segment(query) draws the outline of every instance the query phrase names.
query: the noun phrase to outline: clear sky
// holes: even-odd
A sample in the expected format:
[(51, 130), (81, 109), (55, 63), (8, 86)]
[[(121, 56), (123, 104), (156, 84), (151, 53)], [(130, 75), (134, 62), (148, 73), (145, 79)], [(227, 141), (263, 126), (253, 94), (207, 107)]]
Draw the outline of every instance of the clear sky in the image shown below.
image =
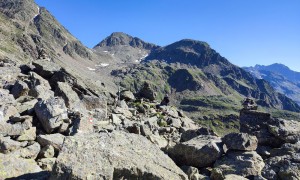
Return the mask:
[(281, 63), (287, 65), (292, 69), (300, 72), (300, 0), (35, 0), (35, 2), (41, 6), (46, 7), (58, 20), (62, 24), (76, 37), (86, 46), (91, 48), (113, 32), (123, 32), (146, 41), (163, 46), (185, 38), (194, 39), (208, 42), (210, 46), (233, 63), (239, 66), (252, 66), (256, 64), (268, 65), (274, 63)]

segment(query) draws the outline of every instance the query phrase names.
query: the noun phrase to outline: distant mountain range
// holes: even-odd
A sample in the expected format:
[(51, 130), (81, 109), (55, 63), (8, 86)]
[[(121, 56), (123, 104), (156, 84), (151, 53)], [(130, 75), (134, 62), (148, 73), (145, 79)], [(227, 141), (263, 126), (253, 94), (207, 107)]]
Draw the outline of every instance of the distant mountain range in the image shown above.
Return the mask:
[(299, 104), (300, 104), (300, 72), (297, 72), (290, 69), (286, 66), (282, 64), (275, 63), (267, 66), (260, 65), (256, 65), (253, 67), (244, 67), (244, 69), (251, 73), (254, 76), (259, 79), (264, 79), (268, 81), (276, 90), (277, 91), (289, 97), (295, 101)]

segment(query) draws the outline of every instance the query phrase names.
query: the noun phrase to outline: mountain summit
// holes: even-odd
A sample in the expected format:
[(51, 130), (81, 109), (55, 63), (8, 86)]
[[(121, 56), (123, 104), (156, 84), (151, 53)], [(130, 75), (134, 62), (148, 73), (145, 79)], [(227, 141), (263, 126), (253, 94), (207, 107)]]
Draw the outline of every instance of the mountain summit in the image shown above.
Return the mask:
[(208, 43), (200, 41), (188, 39), (183, 39), (167, 46), (159, 48), (153, 51), (146, 59), (149, 60), (155, 59), (160, 60), (162, 60), (169, 63), (182, 63), (186, 64), (195, 65), (199, 67), (203, 67), (207, 66), (211, 64), (221, 64), (219, 63), (229, 64), (229, 61), (222, 57), (214, 50), (210, 47)]
[(95, 52), (103, 56), (104, 55), (111, 59), (110, 64), (117, 63), (127, 63), (125, 64), (132, 63), (139, 63), (147, 57), (149, 53), (158, 48), (160, 47), (151, 43), (148, 43), (136, 37), (131, 36), (122, 32), (115, 32), (103, 40), (94, 47)]
[(145, 42), (142, 40), (136, 37), (133, 37), (129, 35), (122, 32), (115, 32), (113, 33), (98, 44), (93, 48), (95, 49), (98, 47), (104, 47), (123, 46), (130, 46), (136, 48), (144, 49), (147, 50), (151, 50), (158, 47), (159, 46), (149, 43)]

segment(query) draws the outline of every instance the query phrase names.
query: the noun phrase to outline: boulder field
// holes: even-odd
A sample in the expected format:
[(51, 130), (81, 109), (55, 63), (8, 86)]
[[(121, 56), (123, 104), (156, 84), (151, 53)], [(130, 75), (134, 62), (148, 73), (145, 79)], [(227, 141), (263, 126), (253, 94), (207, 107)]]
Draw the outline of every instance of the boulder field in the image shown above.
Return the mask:
[(50, 61), (38, 60), (31, 65), (23, 65), (5, 64), (0, 67), (0, 79), (0, 179), (158, 179), (201, 180), (206, 179), (219, 180), (258, 179), (285, 179), (289, 180), (300, 179), (300, 160), (299, 156), (300, 144), (300, 122), (273, 118), (270, 114), (253, 110), (240, 110), (240, 133), (231, 133), (221, 137), (209, 129), (200, 126), (186, 116), (175, 107), (157, 102), (154, 97), (155, 92), (146, 84), (137, 95), (125, 89), (117, 94), (99, 91), (89, 88), (84, 82), (76, 81), (66, 70), (61, 68)]

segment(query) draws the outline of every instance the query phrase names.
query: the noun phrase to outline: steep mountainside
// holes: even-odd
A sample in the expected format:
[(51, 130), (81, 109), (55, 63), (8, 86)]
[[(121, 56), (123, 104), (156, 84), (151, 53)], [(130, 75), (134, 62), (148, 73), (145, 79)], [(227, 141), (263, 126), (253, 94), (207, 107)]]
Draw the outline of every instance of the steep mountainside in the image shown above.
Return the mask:
[(188, 112), (194, 112), (197, 117), (206, 115), (211, 116), (218, 114), (223, 114), (225, 110), (229, 114), (237, 109), (244, 97), (250, 96), (256, 99), (257, 103), (264, 107), (274, 108), (299, 112), (300, 108), (295, 102), (281, 94), (276, 92), (265, 80), (254, 78), (251, 74), (240, 68), (230, 63), (227, 59), (223, 57), (214, 50), (206, 43), (193, 40), (181, 40), (165, 47), (158, 48), (152, 51), (143, 63), (132, 68), (113, 72), (112, 73), (123, 80), (118, 80), (123, 86), (136, 92), (145, 81), (149, 82), (154, 89), (159, 92), (158, 95), (161, 99), (165, 93), (171, 93), (172, 101), (184, 110)]
[(274, 64), (267, 66), (257, 65), (253, 67), (244, 67), (244, 69), (251, 73), (254, 76), (259, 79), (263, 79), (269, 82), (276, 90), (277, 91), (283, 94), (284, 94), (295, 101), (299, 104), (300, 104), (300, 73), (290, 70), (287, 66), (280, 64)]
[(91, 86), (93, 84), (102, 88), (104, 83), (112, 92), (115, 88), (111, 80), (109, 80), (109, 73), (105, 73), (101, 72), (101, 76), (105, 76), (107, 78), (102, 78), (100, 83), (99, 78), (100, 74), (97, 67), (102, 63), (110, 59), (103, 53), (95, 53), (86, 47), (63, 27), (45, 8), (40, 7), (34, 3), (34, 0), (0, 0), (0, 37), (1, 41), (0, 48), (0, 61), (12, 61), (17, 63), (18, 65), (31, 63), (36, 61), (41, 51), (45, 51), (51, 61), (53, 61), (69, 71), (73, 75), (77, 78), (82, 80)]

